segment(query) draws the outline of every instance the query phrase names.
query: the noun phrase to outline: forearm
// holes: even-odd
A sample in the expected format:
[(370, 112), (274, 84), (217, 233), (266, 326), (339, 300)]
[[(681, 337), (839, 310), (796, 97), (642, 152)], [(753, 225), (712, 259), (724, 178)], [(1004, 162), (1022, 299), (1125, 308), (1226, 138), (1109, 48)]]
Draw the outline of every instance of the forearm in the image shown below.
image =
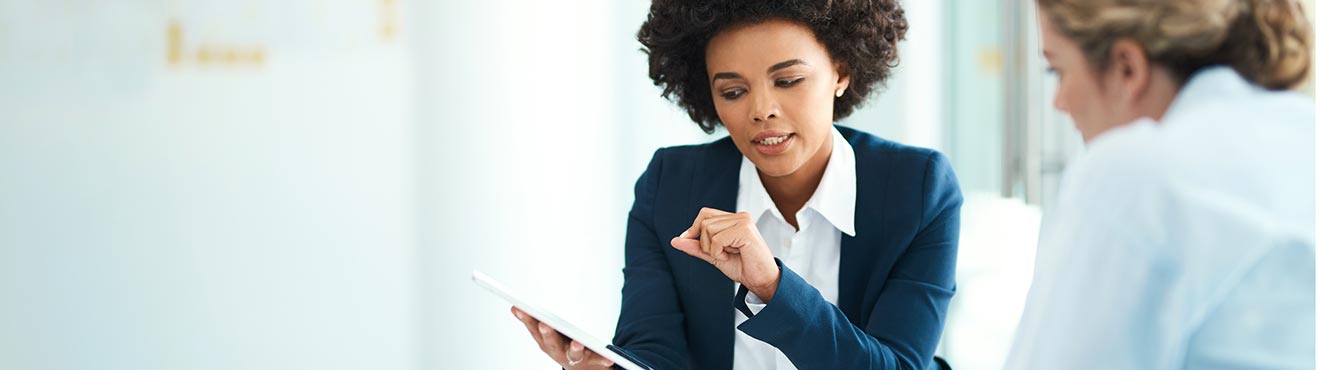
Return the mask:
[[(837, 307), (823, 299), (818, 291), (789, 269), (783, 268), (774, 298), (766, 300), (766, 306), (737, 328), (742, 331), (779, 349), (799, 368), (897, 369), (912, 368), (924, 363), (865, 332), (852, 323)], [(735, 301), (741, 311), (747, 306), (744, 301)], [(740, 294), (735, 300), (742, 299), (744, 295)]]

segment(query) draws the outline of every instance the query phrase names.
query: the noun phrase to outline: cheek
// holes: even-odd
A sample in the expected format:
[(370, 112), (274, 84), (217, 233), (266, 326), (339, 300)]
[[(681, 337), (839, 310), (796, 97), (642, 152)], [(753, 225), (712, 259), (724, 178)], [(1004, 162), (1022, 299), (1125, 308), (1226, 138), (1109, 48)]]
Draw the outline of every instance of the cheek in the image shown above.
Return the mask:
[(1085, 97), (1083, 96), (1085, 92), (1085, 86), (1082, 86), (1081, 82), (1067, 76), (1063, 76), (1059, 80), (1054, 98), (1054, 106), (1058, 111), (1066, 113), (1072, 120), (1073, 125), (1080, 131), (1086, 132), (1087, 122), (1091, 121), (1087, 113)]
[(1092, 81), (1075, 81), (1066, 91), (1064, 98), (1070, 107), (1070, 114), (1076, 127), (1082, 134), (1084, 139), (1090, 139), (1103, 132), (1111, 119), (1111, 108), (1106, 97), (1100, 90), (1099, 86)]
[(814, 106), (818, 108), (818, 115), (827, 121), (832, 122), (835, 101), (835, 97), (834, 93), (836, 88), (834, 83), (825, 79), (821, 79), (821, 84), (808, 94), (811, 96), (804, 98), (812, 100)]
[(817, 86), (800, 86), (802, 87), (784, 95), (784, 99), (781, 99), (781, 106), (784, 111), (795, 123), (813, 125), (822, 124), (827, 125), (833, 122), (834, 97), (831, 90), (824, 89)]
[(754, 150), (747, 141), (743, 139), (756, 134), (756, 125), (750, 121), (747, 110), (747, 104), (742, 104), (746, 99), (731, 101), (724, 100), (720, 97), (716, 97), (715, 106), (717, 115), (725, 129), (734, 140), (735, 145), (742, 153), (750, 153)]
[(714, 107), (719, 118), (728, 131), (732, 133), (737, 132), (745, 125), (744, 121), (746, 116), (740, 105), (737, 101), (727, 101), (717, 95), (714, 99)]
[(1080, 79), (1069, 79), (1060, 84), (1058, 94), (1059, 104), (1064, 107), (1070, 113), (1075, 115), (1082, 114), (1086, 114), (1095, 103), (1094, 86), (1090, 86)]
[(783, 107), (793, 122), (795, 131), (799, 132), (804, 145), (797, 146), (797, 150), (801, 151), (803, 156), (809, 157), (823, 146), (824, 141), (832, 139), (834, 96), (830, 94), (824, 94), (819, 91), (809, 91), (802, 89), (793, 99), (791, 104)]

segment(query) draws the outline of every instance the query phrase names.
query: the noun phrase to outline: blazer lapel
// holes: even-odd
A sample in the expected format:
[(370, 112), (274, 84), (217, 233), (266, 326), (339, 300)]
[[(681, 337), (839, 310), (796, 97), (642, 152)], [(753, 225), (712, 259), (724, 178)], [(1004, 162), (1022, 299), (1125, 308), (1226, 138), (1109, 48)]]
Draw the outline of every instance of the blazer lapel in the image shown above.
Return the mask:
[[(730, 139), (726, 137), (706, 147), (707, 151), (695, 168), (691, 192), (693, 201), (687, 205), (686, 213), (688, 222), (694, 219), (702, 207), (707, 207), (731, 212), (735, 211), (738, 186), (738, 177), (742, 156)], [(695, 294), (703, 310), (696, 316), (702, 320), (711, 320), (714, 328), (724, 328), (710, 331), (711, 337), (703, 341), (725, 349), (717, 352), (721, 357), (715, 359), (716, 368), (733, 368), (733, 345), (735, 333), (734, 320), (734, 309), (731, 304), (735, 287), (734, 283), (715, 267), (703, 261), (692, 259), (704, 266), (693, 269), (696, 281), (708, 283), (695, 287)]]

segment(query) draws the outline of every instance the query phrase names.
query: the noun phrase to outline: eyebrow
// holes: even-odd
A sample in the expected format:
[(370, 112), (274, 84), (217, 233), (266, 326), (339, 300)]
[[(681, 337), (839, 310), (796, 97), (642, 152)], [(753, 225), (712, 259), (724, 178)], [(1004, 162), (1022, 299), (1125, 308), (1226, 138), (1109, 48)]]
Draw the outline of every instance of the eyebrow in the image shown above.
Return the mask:
[(808, 64), (799, 59), (793, 59), (778, 63), (770, 67), (766, 72), (773, 72), (782, 69), (797, 65), (804, 65)]
[[(773, 65), (767, 69), (767, 73), (771, 73), (779, 70), (798, 65), (807, 65), (807, 63), (799, 59), (792, 59), (790, 60), (784, 61)], [(721, 72), (713, 75), (711, 82), (721, 79), (739, 79), (743, 77), (737, 73), (731, 72)]]
[(733, 72), (721, 72), (715, 74), (712, 79), (712, 83), (713, 82), (720, 79), (742, 79), (741, 75)]

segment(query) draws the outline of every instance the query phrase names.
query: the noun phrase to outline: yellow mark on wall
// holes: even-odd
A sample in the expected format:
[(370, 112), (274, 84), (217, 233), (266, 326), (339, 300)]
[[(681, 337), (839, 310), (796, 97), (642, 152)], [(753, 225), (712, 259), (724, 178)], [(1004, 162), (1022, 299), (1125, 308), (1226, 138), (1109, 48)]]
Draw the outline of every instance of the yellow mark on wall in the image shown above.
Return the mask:
[(259, 65), (264, 63), (265, 57), (265, 51), (259, 48), (254, 50), (253, 50), (246, 55), (247, 61), (252, 64), (256, 64)]
[(394, 40), (398, 31), (397, 1), (393, 0), (381, 0), (381, 15), (380, 34), (383, 42), (390, 42)]
[(1002, 73), (1003, 63), (1003, 57), (1001, 51), (995, 48), (986, 48), (980, 50), (978, 54), (978, 65), (983, 73), (990, 74), (997, 74)]
[(189, 59), (184, 37), (184, 29), (182, 23), (177, 20), (171, 20), (166, 30), (167, 46), (166, 56), (168, 64), (172, 66), (179, 66), (190, 62), (200, 66), (209, 67), (250, 67), (263, 65), (266, 58), (266, 53), (263, 47), (259, 46), (241, 47), (243, 46), (203, 44), (196, 49)]
[(195, 59), (198, 63), (203, 64), (207, 64), (212, 62), (213, 58), (213, 51), (208, 47), (204, 46), (199, 48), (196, 54)]
[(171, 20), (167, 30), (167, 58), (170, 65), (179, 65), (183, 60), (182, 25), (176, 20)]

